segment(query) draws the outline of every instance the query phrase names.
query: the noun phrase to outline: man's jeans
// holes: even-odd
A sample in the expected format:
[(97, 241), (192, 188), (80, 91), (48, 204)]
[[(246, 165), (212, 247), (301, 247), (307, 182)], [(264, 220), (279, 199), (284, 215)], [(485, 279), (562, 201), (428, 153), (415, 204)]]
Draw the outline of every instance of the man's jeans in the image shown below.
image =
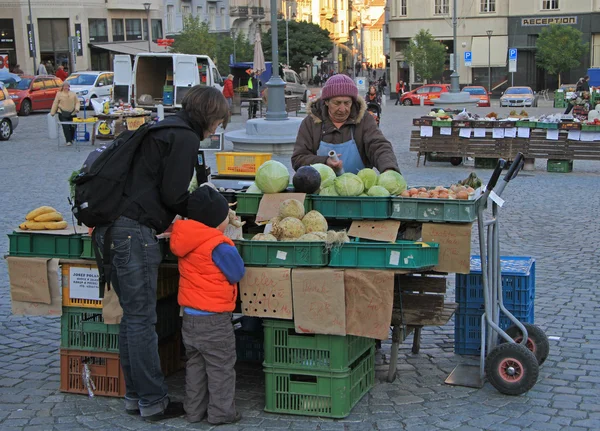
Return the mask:
[[(131, 219), (121, 216), (112, 224), (112, 242), (111, 249), (113, 256), (112, 286), (118, 296), (123, 312), (120, 328), (119, 343), (120, 359), (126, 384), (125, 407), (129, 410), (140, 409), (141, 416), (147, 416), (162, 412), (168, 404), (167, 387), (161, 370), (158, 352), (158, 337), (155, 331), (155, 325), (157, 320), (156, 309), (156, 297), (158, 270), (162, 257), (158, 241), (153, 230)], [(98, 227), (96, 232), (99, 248), (102, 253), (107, 227)]]

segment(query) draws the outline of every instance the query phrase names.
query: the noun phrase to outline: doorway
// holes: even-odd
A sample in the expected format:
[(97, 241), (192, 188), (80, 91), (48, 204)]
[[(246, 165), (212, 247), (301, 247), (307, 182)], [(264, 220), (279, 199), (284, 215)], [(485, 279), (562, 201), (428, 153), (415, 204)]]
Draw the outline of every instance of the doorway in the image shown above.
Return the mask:
[(41, 61), (45, 63), (51, 61), (54, 67), (63, 65), (68, 73), (74, 70), (74, 65), (70, 65), (68, 43), (69, 31), (69, 19), (38, 19), (38, 30), (40, 50), (40, 55)]

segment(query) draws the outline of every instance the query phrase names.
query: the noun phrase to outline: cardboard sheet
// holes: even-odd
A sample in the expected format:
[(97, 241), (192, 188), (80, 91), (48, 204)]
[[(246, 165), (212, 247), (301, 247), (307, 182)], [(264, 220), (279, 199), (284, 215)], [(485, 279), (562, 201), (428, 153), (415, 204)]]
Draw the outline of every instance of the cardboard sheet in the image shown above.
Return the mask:
[(63, 236), (77, 234), (88, 234), (89, 230), (88, 226), (83, 226), (74, 225), (76, 226), (68, 225), (67, 228), (59, 230), (23, 230), (18, 228), (14, 229), (15, 232), (20, 233), (42, 234), (63, 235)]
[(389, 242), (395, 242), (397, 238), (399, 227), (400, 229), (400, 221), (390, 220), (381, 221), (365, 220), (360, 221), (353, 221), (348, 233), (349, 236), (373, 240)]
[(112, 287), (110, 290), (105, 290), (104, 297), (102, 300), (102, 314), (104, 323), (109, 324), (119, 324), (123, 316), (123, 311), (119, 303), (118, 297), (116, 293)]
[(440, 272), (457, 273), (466, 274), (470, 273), (471, 235), (472, 227), (472, 223), (464, 224), (423, 223), (422, 232), (422, 238), (424, 242), (432, 242), (439, 243), (439, 257), (438, 264), (434, 269)]
[(391, 321), (394, 295), (394, 272), (390, 271), (362, 270), (355, 270), (347, 269), (344, 276), (346, 305), (346, 334), (385, 340), (389, 337), (389, 329)]
[(280, 203), (288, 199), (295, 199), (303, 203), (307, 195), (303, 193), (277, 193), (275, 194), (264, 194), (261, 199), (256, 217), (256, 222), (267, 221), (277, 216), (279, 212), (279, 207)]
[(46, 304), (51, 304), (51, 297), (48, 278), (48, 258), (9, 257), (7, 259), (10, 282), (10, 290), (12, 301), (28, 302)]
[(335, 269), (292, 269), (292, 282), (294, 313), (294, 320), (296, 331), (302, 333), (330, 334), (335, 335), (346, 335), (346, 315), (345, 304), (344, 271)]
[(289, 268), (257, 268), (247, 267), (245, 275), (239, 284), (239, 292), (242, 304), (242, 313), (247, 316), (275, 318), (291, 320), (293, 317), (291, 271)]
[[(12, 301), (12, 315), (19, 315), (44, 316), (46, 315), (55, 316), (62, 316), (62, 291), (59, 276), (59, 259), (49, 259), (47, 262), (47, 279), (48, 283), (46, 287), (49, 289), (51, 301), (50, 304), (46, 304), (33, 302)], [(18, 259), (29, 259), (27, 258), (15, 258)]]

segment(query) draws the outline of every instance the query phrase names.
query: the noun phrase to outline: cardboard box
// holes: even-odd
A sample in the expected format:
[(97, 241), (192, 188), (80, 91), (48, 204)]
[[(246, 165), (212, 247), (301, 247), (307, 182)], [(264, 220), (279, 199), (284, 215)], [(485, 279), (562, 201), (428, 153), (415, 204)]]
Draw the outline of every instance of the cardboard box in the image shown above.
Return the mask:
[(424, 242), (434, 242), (439, 244), (439, 257), (438, 264), (433, 270), (440, 272), (470, 274), (471, 235), (473, 223), (461, 224), (439, 223), (423, 223), (422, 228), (422, 238)]
[(242, 304), (242, 313), (247, 316), (286, 319), (290, 321), (293, 317), (291, 269), (287, 268), (257, 268), (247, 267), (245, 275), (239, 284), (239, 292)]

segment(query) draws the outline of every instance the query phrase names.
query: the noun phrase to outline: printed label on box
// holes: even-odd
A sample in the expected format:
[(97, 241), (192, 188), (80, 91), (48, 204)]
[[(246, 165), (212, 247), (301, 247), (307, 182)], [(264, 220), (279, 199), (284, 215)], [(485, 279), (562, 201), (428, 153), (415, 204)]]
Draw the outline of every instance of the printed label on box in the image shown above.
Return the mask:
[(397, 251), (391, 251), (390, 256), (389, 264), (394, 266), (398, 266), (399, 264), (400, 257), (400, 253)]
[(77, 299), (100, 300), (99, 293), (99, 276), (98, 269), (93, 269), (81, 267), (71, 267), (69, 277), (69, 286), (70, 290), (69, 294), (71, 299)]
[(276, 258), (280, 260), (286, 260), (287, 256), (287, 252), (281, 251), (277, 251)]

